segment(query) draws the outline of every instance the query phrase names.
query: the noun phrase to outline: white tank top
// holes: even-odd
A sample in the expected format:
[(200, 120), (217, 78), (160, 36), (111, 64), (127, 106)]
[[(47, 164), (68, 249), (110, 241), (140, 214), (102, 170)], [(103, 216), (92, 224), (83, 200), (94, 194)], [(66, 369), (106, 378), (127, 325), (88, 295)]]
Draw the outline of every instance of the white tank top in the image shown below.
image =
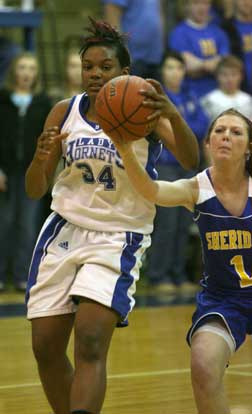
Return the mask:
[[(96, 123), (89, 122), (84, 117), (89, 104), (89, 97), (84, 93), (73, 98), (71, 102), (61, 128), (61, 132), (70, 132), (67, 138), (62, 145), (65, 168), (58, 176), (52, 192), (52, 209), (68, 221), (76, 225), (90, 230), (105, 231), (129, 231), (147, 234), (151, 233), (153, 229), (153, 221), (155, 214), (155, 206), (138, 194), (130, 183), (119, 155), (110, 139)], [(141, 139), (134, 143), (136, 152), (141, 162), (145, 167), (149, 175), (153, 178), (157, 178), (155, 164), (160, 154), (161, 148), (160, 142), (155, 142), (150, 139)]]

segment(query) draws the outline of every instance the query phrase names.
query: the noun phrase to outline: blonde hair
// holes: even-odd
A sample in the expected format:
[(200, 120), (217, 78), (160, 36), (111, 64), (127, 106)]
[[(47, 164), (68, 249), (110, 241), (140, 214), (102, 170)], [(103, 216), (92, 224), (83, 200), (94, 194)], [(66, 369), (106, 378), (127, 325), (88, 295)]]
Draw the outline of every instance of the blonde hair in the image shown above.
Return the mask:
[(12, 90), (16, 89), (15, 88), (16, 82), (16, 71), (17, 63), (23, 58), (31, 58), (35, 60), (37, 64), (38, 70), (37, 76), (36, 77), (32, 86), (32, 92), (36, 94), (40, 92), (42, 88), (41, 83), (41, 81), (39, 63), (37, 56), (31, 52), (26, 51), (18, 54), (12, 61), (5, 80), (4, 85), (7, 89)]

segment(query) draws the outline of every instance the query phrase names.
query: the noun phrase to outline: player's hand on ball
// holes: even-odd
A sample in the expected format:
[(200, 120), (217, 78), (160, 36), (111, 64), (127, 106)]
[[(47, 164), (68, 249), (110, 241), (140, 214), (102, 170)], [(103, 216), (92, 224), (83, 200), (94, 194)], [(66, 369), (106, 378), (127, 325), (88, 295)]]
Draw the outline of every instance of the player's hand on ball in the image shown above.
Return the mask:
[(51, 154), (60, 141), (64, 140), (68, 135), (68, 133), (60, 133), (59, 131), (59, 127), (55, 126), (51, 127), (44, 131), (42, 133), (38, 139), (37, 144), (37, 146), (35, 154), (35, 159), (41, 161), (45, 161), (49, 159)]
[(165, 93), (160, 83), (153, 79), (145, 79), (156, 89), (147, 91), (141, 90), (140, 92), (145, 98), (142, 104), (146, 107), (151, 108), (155, 110), (152, 114), (147, 117), (148, 120), (152, 120), (160, 117), (164, 117), (170, 119), (170, 117), (177, 113), (177, 110), (174, 104), (170, 100)]

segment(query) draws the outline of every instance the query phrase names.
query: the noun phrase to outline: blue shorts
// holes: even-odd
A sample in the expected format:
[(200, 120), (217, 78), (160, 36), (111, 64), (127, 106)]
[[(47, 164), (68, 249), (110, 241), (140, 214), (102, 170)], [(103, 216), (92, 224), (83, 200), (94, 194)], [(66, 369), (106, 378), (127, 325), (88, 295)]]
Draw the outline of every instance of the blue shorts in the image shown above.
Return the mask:
[(252, 334), (252, 302), (251, 298), (244, 298), (236, 296), (223, 296), (215, 294), (212, 294), (203, 290), (204, 291), (198, 293), (197, 298), (197, 307), (192, 318), (192, 325), (187, 334), (187, 341), (190, 346), (193, 333), (201, 326), (205, 324), (209, 319), (216, 318), (220, 318), (225, 324), (235, 344), (235, 349), (237, 350), (245, 340), (247, 334)]

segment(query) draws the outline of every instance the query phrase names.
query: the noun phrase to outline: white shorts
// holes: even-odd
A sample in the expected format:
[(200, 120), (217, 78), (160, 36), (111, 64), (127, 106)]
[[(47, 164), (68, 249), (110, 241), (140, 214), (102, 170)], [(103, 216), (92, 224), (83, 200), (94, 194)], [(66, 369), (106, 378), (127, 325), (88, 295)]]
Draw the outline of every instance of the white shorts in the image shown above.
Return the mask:
[(150, 244), (150, 236), (129, 232), (105, 232), (89, 231), (71, 224), (56, 213), (52, 213), (46, 221), (39, 235), (34, 251), (30, 267), (26, 298), (28, 311), (27, 315), (28, 319), (76, 312), (76, 306), (72, 297), (86, 297), (113, 309), (120, 315), (122, 321), (127, 319), (127, 315), (133, 308), (135, 301), (133, 297), (136, 282), (139, 278), (139, 270), (141, 266), (141, 256)]

